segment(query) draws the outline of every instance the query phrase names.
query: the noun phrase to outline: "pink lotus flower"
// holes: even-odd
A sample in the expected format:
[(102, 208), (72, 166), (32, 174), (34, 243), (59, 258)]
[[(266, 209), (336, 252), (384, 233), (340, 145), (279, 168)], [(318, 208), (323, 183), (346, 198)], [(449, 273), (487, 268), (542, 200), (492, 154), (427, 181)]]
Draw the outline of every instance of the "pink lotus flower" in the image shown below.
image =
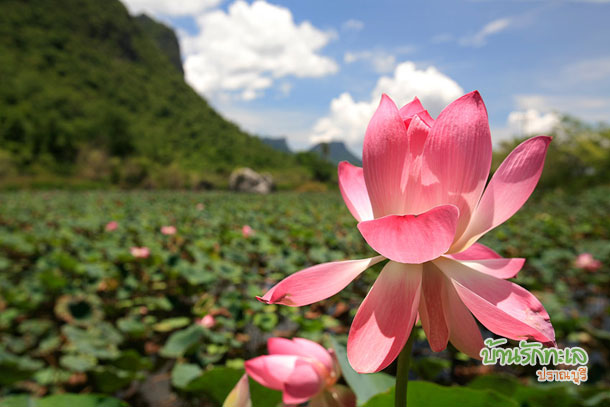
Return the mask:
[(590, 253), (582, 253), (575, 259), (575, 267), (594, 272), (601, 268), (602, 264), (599, 260), (595, 259)]
[(304, 403), (310, 399), (310, 406), (345, 407), (355, 407), (356, 403), (354, 395), (347, 387), (335, 384), (340, 376), (340, 368), (333, 352), (325, 349), (320, 345), (307, 339), (299, 338), (288, 339), (280, 338), (270, 338), (267, 342), (269, 354), (252, 359), (245, 362), (246, 373), (253, 379), (266, 387), (283, 392), (283, 403), (291, 405)]
[(254, 230), (248, 225), (244, 225), (242, 228), (242, 234), (244, 238), (249, 238), (254, 232)]
[(250, 393), (248, 380), (248, 376), (244, 374), (233, 389), (229, 394), (225, 400), (222, 407), (252, 407), (252, 403), (250, 397)]
[(117, 229), (118, 227), (118, 222), (114, 221), (111, 221), (106, 224), (105, 229), (107, 231), (113, 231)]
[(176, 234), (177, 230), (175, 226), (165, 226), (161, 227), (161, 233), (165, 235), (172, 235)]
[(204, 210), (205, 209), (205, 205), (202, 203), (197, 203), (196, 205), (196, 209), (200, 211)]
[(150, 254), (150, 251), (148, 247), (131, 247), (130, 250), (131, 255), (136, 258), (148, 258)]
[(367, 243), (381, 255), (372, 258), (325, 263), (295, 273), (271, 288), (260, 300), (272, 304), (303, 306), (328, 298), (341, 290), (370, 266), (389, 259), (356, 314), (349, 333), (348, 346), (349, 361), (355, 370), (362, 373), (376, 372), (388, 366), (403, 349), (418, 315), (433, 351), (442, 351), (450, 340), (459, 350), (477, 359), (484, 342), (473, 316), (492, 332), (511, 339), (532, 339), (554, 345), (555, 337), (549, 316), (542, 305), (531, 293), (506, 279), (514, 277), (526, 260), (503, 258), (476, 240), (512, 216), (528, 199), (540, 177), (550, 137), (538, 136), (523, 142), (506, 158), (485, 188), (491, 164), (492, 148), (486, 109), (479, 93), (475, 91), (458, 99), (445, 108), (436, 120), (432, 119), (417, 98), (399, 110), (385, 94), (366, 131), (363, 153), (363, 169), (342, 161), (339, 166), (339, 186), (348, 209), (359, 222), (358, 228)]
[(196, 323), (199, 325), (209, 329), (215, 326), (215, 319), (212, 315), (208, 314), (203, 317), (197, 320)]

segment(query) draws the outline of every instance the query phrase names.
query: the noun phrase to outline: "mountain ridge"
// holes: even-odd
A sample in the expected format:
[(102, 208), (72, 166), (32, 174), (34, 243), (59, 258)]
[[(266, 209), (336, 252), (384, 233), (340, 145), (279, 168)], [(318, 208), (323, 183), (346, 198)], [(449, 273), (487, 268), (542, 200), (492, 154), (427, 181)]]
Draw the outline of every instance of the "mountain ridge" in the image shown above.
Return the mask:
[(147, 17), (132, 17), (118, 0), (99, 2), (92, 0), (4, 0), (0, 5), (0, 77), (7, 80), (0, 89), (0, 173), (28, 176), (51, 174), (62, 177), (89, 177), (96, 181), (134, 186), (166, 187), (195, 185), (204, 182), (222, 186), (234, 168), (245, 166), (274, 173), (295, 183), (304, 182), (314, 173), (291, 156), (273, 149), (224, 118), (187, 84), (176, 62), (180, 55), (173, 30)]
[(327, 143), (319, 143), (311, 147), (309, 151), (313, 152), (332, 163), (337, 164), (342, 161), (347, 161), (356, 166), (362, 166), (362, 161), (350, 151), (343, 141), (331, 141)]

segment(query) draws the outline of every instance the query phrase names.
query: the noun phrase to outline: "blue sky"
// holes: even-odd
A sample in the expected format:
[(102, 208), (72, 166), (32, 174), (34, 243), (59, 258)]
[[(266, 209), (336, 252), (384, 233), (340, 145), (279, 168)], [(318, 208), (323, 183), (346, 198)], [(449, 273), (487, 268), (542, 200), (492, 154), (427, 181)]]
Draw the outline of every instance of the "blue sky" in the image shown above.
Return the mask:
[(589, 121), (610, 120), (610, 1), (494, 1), (370, 1), (318, 0), (296, 1), (148, 0), (124, 0), (132, 13), (146, 12), (174, 27), (179, 34), (188, 82), (223, 114), (248, 131), (267, 136), (286, 137), (293, 148), (302, 149), (319, 140), (342, 139), (358, 154), (367, 123), (383, 91), (400, 104), (404, 104), (417, 94), (435, 117), (447, 103), (464, 93), (476, 89), (480, 90), (488, 109), (493, 138), (496, 142), (515, 134), (546, 132), (558, 120), (554, 112), (569, 113)]

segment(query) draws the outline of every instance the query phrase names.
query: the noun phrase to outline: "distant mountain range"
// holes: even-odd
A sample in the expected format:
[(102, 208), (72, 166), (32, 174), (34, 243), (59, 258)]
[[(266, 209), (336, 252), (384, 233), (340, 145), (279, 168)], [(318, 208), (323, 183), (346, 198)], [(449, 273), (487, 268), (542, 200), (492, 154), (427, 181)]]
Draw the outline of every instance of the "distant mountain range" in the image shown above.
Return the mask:
[(289, 147), (285, 138), (260, 137), (263, 142), (264, 143), (269, 146), (275, 149), (276, 150), (286, 153), (293, 153)]
[[(362, 164), (361, 160), (348, 149), (344, 142), (338, 141), (332, 141), (328, 143), (319, 143), (310, 148), (308, 151), (312, 152), (329, 162), (335, 164), (335, 165), (342, 161), (348, 161), (354, 165), (361, 166)], [(292, 153), (285, 138), (281, 138), (261, 137), (261, 141), (279, 151), (290, 153)]]
[(328, 143), (320, 143), (312, 147), (310, 151), (314, 152), (331, 162), (337, 164), (342, 161), (347, 161), (354, 165), (361, 166), (362, 162), (359, 158), (352, 154), (344, 143), (340, 141), (332, 141)]

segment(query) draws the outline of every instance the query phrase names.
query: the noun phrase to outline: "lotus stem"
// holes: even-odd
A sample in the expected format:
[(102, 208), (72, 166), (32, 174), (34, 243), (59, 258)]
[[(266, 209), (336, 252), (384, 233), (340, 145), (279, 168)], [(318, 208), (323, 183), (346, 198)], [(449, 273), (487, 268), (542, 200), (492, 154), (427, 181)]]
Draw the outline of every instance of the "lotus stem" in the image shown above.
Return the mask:
[(407, 342), (398, 357), (397, 368), (395, 391), (395, 407), (407, 407), (407, 399), (408, 381), (411, 358), (412, 348), (417, 329), (413, 327)]

